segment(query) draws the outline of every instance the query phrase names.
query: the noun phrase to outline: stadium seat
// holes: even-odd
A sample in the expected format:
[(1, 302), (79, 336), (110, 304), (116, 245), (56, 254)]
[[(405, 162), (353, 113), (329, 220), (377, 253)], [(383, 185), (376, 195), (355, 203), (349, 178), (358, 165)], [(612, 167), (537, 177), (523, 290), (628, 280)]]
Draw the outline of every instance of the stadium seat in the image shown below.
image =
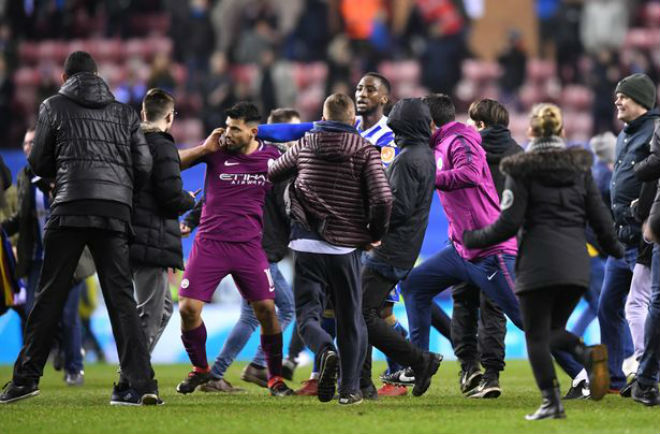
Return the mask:
[(465, 59), (462, 64), (462, 68), (463, 78), (474, 81), (478, 83), (482, 83), (495, 80), (501, 75), (501, 69), (498, 63), (490, 61), (471, 59)]
[(251, 64), (244, 64), (242, 65), (235, 65), (231, 67), (230, 72), (235, 83), (252, 84), (256, 78), (258, 74), (258, 66)]
[(536, 82), (543, 82), (547, 80), (556, 75), (556, 65), (554, 61), (540, 59), (536, 58), (532, 58), (527, 61), (527, 79)]
[(25, 65), (31, 65), (37, 62), (38, 58), (38, 43), (26, 41), (20, 43), (18, 48), (19, 60), (20, 64)]
[(588, 87), (579, 85), (567, 85), (562, 90), (560, 100), (562, 107), (568, 110), (587, 110), (591, 104), (593, 99), (593, 92)]
[(641, 10), (641, 15), (642, 21), (644, 26), (650, 28), (656, 28), (656, 29), (660, 27), (660, 2), (656, 1), (651, 1), (644, 5)]
[(628, 31), (625, 41), (625, 46), (646, 49), (650, 49), (657, 48), (660, 44), (660, 28), (633, 28)]
[(36, 68), (28, 67), (21, 67), (14, 72), (14, 83), (17, 88), (28, 87), (37, 87), (40, 81), (40, 76), (39, 72)]

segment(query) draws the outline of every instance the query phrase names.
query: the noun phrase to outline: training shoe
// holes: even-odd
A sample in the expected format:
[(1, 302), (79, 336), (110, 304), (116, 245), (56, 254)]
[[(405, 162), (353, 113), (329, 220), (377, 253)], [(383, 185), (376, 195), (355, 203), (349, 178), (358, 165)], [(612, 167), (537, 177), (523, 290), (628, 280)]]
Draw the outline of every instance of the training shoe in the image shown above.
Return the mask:
[(277, 376), (273, 376), (268, 382), (268, 387), (271, 396), (281, 397), (293, 395), (294, 391), (288, 387), (284, 381), (283, 377)]
[(585, 380), (581, 380), (578, 384), (574, 386), (572, 385), (566, 394), (563, 398), (565, 400), (576, 400), (589, 399), (591, 394), (588, 382)]
[(379, 394), (380, 396), (379, 389), (378, 391), (373, 383), (368, 386), (363, 388), (361, 388), (360, 393), (361, 392), (363, 399), (370, 400), (378, 400)]
[(294, 372), (297, 366), (297, 362), (287, 357), (283, 360), (282, 365), (282, 376), (287, 380), (292, 381), (293, 379)]
[(602, 345), (594, 345), (586, 348), (586, 356), (585, 367), (589, 376), (589, 385), (592, 399), (597, 401), (603, 398), (608, 392), (610, 385), (610, 379), (608, 365), (608, 361), (607, 346), (600, 344)]
[(10, 381), (5, 384), (0, 395), (0, 404), (5, 404), (39, 395), (40, 392), (37, 384), (36, 383), (20, 386)]
[(84, 383), (84, 373), (85, 372), (81, 371), (77, 373), (67, 373), (65, 374), (64, 379), (65, 383), (69, 386), (82, 386)]
[(660, 397), (657, 385), (648, 386), (644, 386), (637, 381), (633, 385), (631, 392), (631, 396), (634, 401), (641, 403), (647, 406), (653, 406), (660, 405)]
[(403, 369), (390, 374), (380, 376), (381, 381), (385, 383), (403, 386), (414, 386), (415, 382), (415, 375), (411, 367)]
[(385, 383), (381, 388), (377, 390), (377, 396), (403, 396), (407, 395), (407, 387), (393, 384), (389, 383)]
[(250, 362), (243, 370), (240, 378), (244, 381), (252, 383), (264, 388), (268, 388), (268, 377), (267, 368), (256, 365)]
[(125, 384), (114, 384), (110, 402), (110, 405), (123, 406), (138, 406), (163, 405), (164, 403), (159, 397), (157, 392), (151, 393), (146, 393), (141, 395), (134, 389)]
[(338, 356), (336, 351), (332, 348), (328, 348), (321, 354), (319, 366), (318, 395), (319, 402), (329, 402), (334, 398), (336, 387), (338, 371)]
[(467, 394), (477, 387), (482, 380), (483, 374), (477, 365), (471, 364), (466, 364), (459, 373), (459, 379), (460, 389), (463, 394)]
[(188, 373), (188, 377), (177, 385), (176, 389), (178, 393), (186, 394), (194, 392), (197, 387), (208, 382), (212, 379), (210, 372), (199, 372), (194, 370)]
[(363, 398), (361, 394), (359, 393), (341, 393), (339, 397), (338, 402), (340, 405), (346, 405), (344, 406), (353, 405), (357, 405), (362, 403), (363, 402)]
[(630, 398), (632, 393), (632, 389), (634, 385), (637, 381), (636, 376), (632, 376), (629, 381), (619, 392), (620, 396), (624, 398)]
[(295, 391), (295, 395), (302, 396), (318, 396), (318, 379), (310, 379), (302, 382), (303, 386), (301, 388)]
[(424, 364), (415, 373), (415, 377), (414, 386), (412, 392), (413, 396), (421, 396), (427, 391), (430, 386), (432, 377), (436, 374), (443, 359), (443, 356), (435, 353), (426, 353), (424, 356)]
[(199, 390), (203, 392), (212, 393), (220, 392), (223, 393), (234, 393), (243, 392), (246, 390), (241, 388), (235, 387), (229, 382), (223, 378), (218, 379), (213, 379), (199, 386)]
[(478, 385), (467, 393), (466, 395), (468, 398), (483, 399), (493, 399), (497, 398), (501, 395), (502, 391), (497, 378), (490, 376), (486, 376), (484, 375)]

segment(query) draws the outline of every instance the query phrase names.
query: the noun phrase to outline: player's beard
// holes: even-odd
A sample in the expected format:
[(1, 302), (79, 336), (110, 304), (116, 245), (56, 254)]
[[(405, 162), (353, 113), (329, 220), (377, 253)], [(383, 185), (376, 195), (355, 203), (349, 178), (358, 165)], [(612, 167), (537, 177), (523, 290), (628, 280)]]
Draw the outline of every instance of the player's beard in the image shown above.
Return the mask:
[(378, 108), (377, 104), (373, 106), (368, 108), (361, 111), (360, 110), (356, 108), (356, 111), (357, 115), (364, 116), (368, 116), (376, 112)]

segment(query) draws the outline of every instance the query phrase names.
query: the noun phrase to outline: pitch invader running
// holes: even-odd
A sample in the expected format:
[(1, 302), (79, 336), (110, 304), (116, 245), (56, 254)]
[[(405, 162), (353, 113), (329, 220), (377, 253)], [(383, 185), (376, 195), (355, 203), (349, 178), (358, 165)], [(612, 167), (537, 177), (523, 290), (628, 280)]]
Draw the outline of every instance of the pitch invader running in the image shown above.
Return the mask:
[(179, 393), (191, 393), (199, 386), (211, 380), (205, 347), (207, 334), (201, 314), (204, 303), (209, 303), (221, 279), (231, 274), (243, 298), (249, 302), (261, 326), (261, 344), (265, 354), (269, 373), (268, 387), (272, 396), (288, 396), (293, 392), (286, 386), (281, 375), (282, 355), (282, 333), (277, 319), (274, 302), (275, 290), (266, 255), (261, 245), (263, 225), (263, 209), (266, 193), (270, 185), (266, 178), (269, 161), (277, 159), (281, 155), (277, 148), (267, 145), (256, 138), (260, 116), (257, 107), (250, 103), (240, 102), (227, 111), (226, 130), (218, 127), (201, 146), (180, 152), (182, 168), (202, 162), (206, 163), (205, 196), (200, 225), (179, 290), (179, 307), (182, 323), (182, 340), (193, 366), (187, 378), (176, 387)]

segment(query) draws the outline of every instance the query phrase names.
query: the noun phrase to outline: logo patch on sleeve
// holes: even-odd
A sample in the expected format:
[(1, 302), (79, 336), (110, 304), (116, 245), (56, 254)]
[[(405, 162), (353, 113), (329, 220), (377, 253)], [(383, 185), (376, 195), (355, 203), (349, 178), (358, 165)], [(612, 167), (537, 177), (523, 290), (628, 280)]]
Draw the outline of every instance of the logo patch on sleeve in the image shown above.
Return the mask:
[(509, 189), (507, 189), (503, 191), (502, 196), (500, 207), (502, 211), (506, 210), (512, 206), (514, 201), (514, 196), (513, 192)]
[(184, 289), (188, 288), (189, 286), (189, 280), (187, 279), (183, 279), (181, 282), (181, 288)]
[(382, 162), (387, 163), (388, 163), (392, 162), (395, 156), (395, 150), (393, 147), (389, 146), (383, 146), (381, 150), (381, 158)]
[(436, 167), (438, 171), (441, 171), (443, 167), (443, 160), (441, 156), (437, 161), (436, 163)]

